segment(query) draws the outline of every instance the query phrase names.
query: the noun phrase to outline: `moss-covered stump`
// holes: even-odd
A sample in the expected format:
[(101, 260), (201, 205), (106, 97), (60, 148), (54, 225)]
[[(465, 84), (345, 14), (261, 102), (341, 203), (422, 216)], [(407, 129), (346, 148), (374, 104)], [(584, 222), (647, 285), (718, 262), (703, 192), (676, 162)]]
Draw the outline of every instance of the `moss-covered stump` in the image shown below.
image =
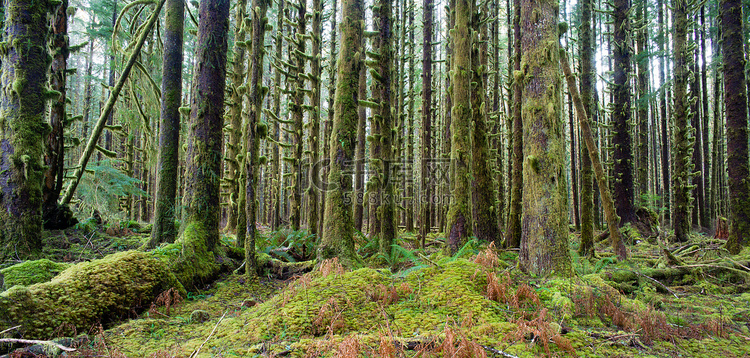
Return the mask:
[(114, 254), (102, 259), (78, 264), (67, 269), (48, 282), (35, 284), (28, 287), (17, 285), (0, 294), (0, 330), (17, 325), (21, 325), (19, 332), (26, 338), (38, 338), (42, 339), (87, 331), (94, 325), (101, 323), (106, 324), (115, 320), (134, 315), (139, 311), (148, 307), (157, 295), (173, 287), (183, 288), (165, 262), (148, 253), (136, 251), (127, 251)]
[(29, 286), (35, 284), (49, 281), (59, 273), (71, 266), (70, 264), (53, 262), (47, 259), (39, 259), (41, 260), (28, 261), (8, 267), (4, 269), (0, 270), (0, 285), (3, 291), (7, 290), (16, 285)]

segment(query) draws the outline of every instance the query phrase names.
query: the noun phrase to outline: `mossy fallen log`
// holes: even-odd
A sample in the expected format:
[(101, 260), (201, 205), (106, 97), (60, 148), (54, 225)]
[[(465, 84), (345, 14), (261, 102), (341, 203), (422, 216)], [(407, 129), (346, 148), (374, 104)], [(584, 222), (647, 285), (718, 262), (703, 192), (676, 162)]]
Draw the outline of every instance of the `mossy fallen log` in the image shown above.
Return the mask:
[(127, 251), (114, 254), (101, 259), (78, 264), (67, 269), (48, 282), (27, 286), (17, 285), (0, 294), (0, 330), (11, 326), (22, 325), (18, 332), (26, 338), (47, 338), (85, 332), (99, 323), (104, 324), (130, 316), (147, 307), (158, 294), (172, 287), (182, 287), (165, 263), (150, 253), (135, 251)]
[(189, 226), (177, 242), (156, 249), (150, 252), (128, 251), (113, 254), (101, 259), (77, 264), (66, 269), (50, 281), (27, 286), (15, 285), (0, 294), (0, 330), (17, 325), (22, 326), (17, 332), (25, 338), (45, 339), (89, 331), (93, 327), (136, 316), (149, 307), (159, 294), (172, 288), (177, 288), (182, 296), (186, 296), (186, 288), (193, 290), (214, 279), (221, 271), (228, 271), (236, 266), (237, 262), (227, 257), (227, 248), (221, 247), (209, 252), (204, 239), (203, 230), (196, 226)]

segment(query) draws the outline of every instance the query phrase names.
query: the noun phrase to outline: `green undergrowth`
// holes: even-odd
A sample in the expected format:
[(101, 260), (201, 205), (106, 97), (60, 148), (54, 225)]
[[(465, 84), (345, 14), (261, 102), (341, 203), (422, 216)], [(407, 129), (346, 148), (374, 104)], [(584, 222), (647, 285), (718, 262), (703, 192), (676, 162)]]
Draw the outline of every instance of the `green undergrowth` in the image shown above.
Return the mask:
[[(190, 294), (170, 309), (162, 306), (144, 318), (129, 321), (106, 332), (99, 338), (126, 356), (148, 356), (158, 352), (168, 352), (168, 356), (187, 356), (197, 351), (199, 357), (233, 357), (287, 356), (296, 357), (340, 356), (344, 357), (449, 356), (466, 357), (493, 356), (492, 349), (521, 357), (554, 356), (612, 357), (651, 356), (705, 356), (742, 357), (750, 354), (749, 316), (750, 294), (720, 295), (684, 290), (675, 298), (644, 282), (636, 293), (626, 295), (606, 279), (606, 273), (622, 264), (613, 262), (572, 279), (557, 279), (529, 276), (516, 269), (515, 253), (485, 250), (463, 257), (446, 257), (440, 253), (413, 255), (413, 269), (392, 273), (389, 269), (366, 267), (347, 272), (335, 261), (325, 261), (316, 270), (285, 283), (271, 280), (247, 281), (243, 276), (231, 275), (209, 290)], [(205, 321), (196, 319), (198, 311), (206, 312), (209, 318)]]

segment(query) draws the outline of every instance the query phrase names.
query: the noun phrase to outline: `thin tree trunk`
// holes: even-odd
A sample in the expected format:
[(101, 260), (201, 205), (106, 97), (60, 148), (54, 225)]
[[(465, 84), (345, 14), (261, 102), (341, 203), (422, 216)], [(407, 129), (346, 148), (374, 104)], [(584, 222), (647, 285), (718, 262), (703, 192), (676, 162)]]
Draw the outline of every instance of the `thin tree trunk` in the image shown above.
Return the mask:
[(433, 0), (423, 0), (422, 73), (422, 106), (421, 147), (420, 200), (421, 210), (420, 229), (421, 247), (424, 248), (427, 234), (430, 233), (431, 223), (431, 205), (433, 188), (435, 184), (434, 180), (430, 180), (429, 171), (429, 165), (433, 162), (430, 155), (432, 147), (432, 133), (431, 129), (432, 123), (432, 43), (433, 21)]
[(521, 11), (521, 0), (514, 0), (514, 7), (515, 9), (513, 23), (514, 31), (514, 76), (512, 84), (514, 88), (513, 101), (511, 166), (512, 167), (511, 178), (510, 199), (507, 230), (505, 241), (506, 248), (516, 248), (520, 247), (522, 229), (521, 229), (523, 170), (523, 123), (521, 114), (522, 84), (523, 79), (521, 71), (521, 29), (520, 25)]
[(599, 152), (595, 144), (592, 130), (591, 130), (586, 110), (578, 92), (573, 75), (568, 62), (567, 56), (561, 56), (561, 66), (575, 103), (580, 125), (582, 139), (585, 141), (591, 163), (595, 173), (609, 230), (610, 243), (618, 257), (623, 260), (627, 258), (627, 251), (623, 243), (619, 230), (619, 217), (616, 213), (614, 202), (609, 192), (606, 174), (601, 163)]

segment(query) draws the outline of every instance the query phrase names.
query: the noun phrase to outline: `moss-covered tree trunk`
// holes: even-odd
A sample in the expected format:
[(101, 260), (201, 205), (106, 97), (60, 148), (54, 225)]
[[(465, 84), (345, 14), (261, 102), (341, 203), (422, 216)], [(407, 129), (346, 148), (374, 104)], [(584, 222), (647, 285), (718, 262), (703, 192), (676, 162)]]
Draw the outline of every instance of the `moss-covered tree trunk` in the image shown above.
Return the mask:
[(746, 80), (744, 70), (745, 66), (743, 26), (741, 1), (735, 0), (722, 0), (720, 6), (722, 17), (722, 50), (724, 57), (724, 76), (727, 140), (727, 164), (729, 176), (729, 238), (726, 245), (728, 250), (734, 254), (739, 253), (750, 242), (750, 191), (748, 187), (750, 176), (748, 165), (748, 123)]
[(414, 200), (414, 186), (415, 182), (414, 177), (414, 125), (416, 96), (414, 91), (416, 79), (415, 58), (415, 49), (416, 45), (415, 38), (415, 18), (416, 0), (411, 0), (409, 3), (407, 28), (403, 30), (409, 33), (408, 54), (409, 72), (407, 117), (408, 121), (406, 139), (406, 154), (402, 160), (406, 160), (404, 175), (404, 184), (405, 228), (407, 232), (414, 232), (414, 209), (419, 207), (418, 202)]
[[(581, 24), (579, 31), (578, 49), (580, 61), (580, 87), (581, 97), (586, 113), (591, 117), (594, 112), (593, 94), (594, 90), (593, 56), (592, 15), (592, 0), (583, 0), (580, 7), (581, 15)], [(579, 247), (579, 256), (589, 256), (594, 254), (594, 243), (593, 239), (594, 225), (593, 176), (591, 159), (586, 145), (580, 144), (580, 207), (581, 229), (581, 241)]]
[(67, 93), (67, 63), (69, 54), (68, 27), (68, 0), (62, 0), (54, 9), (54, 16), (52, 22), (52, 35), (50, 46), (52, 50), (53, 58), (50, 70), (50, 90), (60, 92), (60, 97), (52, 100), (49, 121), (52, 131), (47, 137), (44, 159), (44, 163), (47, 167), (44, 177), (43, 198), (43, 218), (45, 228), (56, 229), (63, 229), (75, 223), (70, 210), (63, 206), (58, 206), (58, 201), (62, 188), (64, 175), (65, 139), (64, 132), (67, 126), (68, 118), (66, 109)]
[(508, 100), (507, 98), (501, 99), (501, 93), (505, 84), (501, 82), (501, 73), (503, 72), (500, 54), (500, 25), (501, 21), (499, 0), (492, 1), (492, 8), (494, 19), (491, 26), (492, 57), (493, 70), (492, 105), (492, 114), (489, 116), (492, 123), (493, 146), (495, 150), (495, 158), (496, 164), (494, 170), (494, 174), (496, 177), (496, 199), (495, 210), (497, 214), (497, 226), (500, 231), (497, 236), (502, 240), (502, 234), (505, 228), (505, 222), (504, 217), (506, 213), (505, 205), (506, 207), (505, 183), (506, 179), (504, 170), (505, 156), (504, 138), (501, 117), (507, 121), (509, 117), (504, 111), (505, 107), (504, 101)]
[(520, 248), (521, 234), (522, 193), (523, 181), (523, 122), (521, 112), (522, 95), (524, 74), (521, 71), (521, 29), (520, 24), (521, 8), (521, 4), (520, 0), (514, 0), (513, 37), (514, 56), (513, 63), (514, 72), (512, 85), (514, 89), (512, 109), (511, 142), (512, 143), (510, 157), (510, 174), (511, 178), (509, 208), (507, 229), (505, 239), (505, 248)]
[(234, 25), (234, 47), (232, 55), (232, 70), (229, 75), (231, 84), (229, 91), (230, 97), (228, 135), (225, 152), (225, 166), (223, 182), (228, 196), (227, 219), (224, 231), (228, 233), (235, 233), (237, 229), (239, 193), (241, 186), (239, 182), (241, 172), (242, 148), (241, 140), (243, 128), (242, 116), (244, 95), (247, 90), (245, 84), (245, 39), (247, 31), (244, 22), (246, 15), (247, 0), (240, 0), (235, 4)]
[(302, 192), (302, 167), (304, 147), (303, 139), (304, 125), (305, 82), (306, 50), (307, 9), (305, 0), (301, 0), (296, 3), (289, 3), (297, 11), (296, 18), (296, 33), (290, 40), (290, 79), (295, 80), (290, 110), (292, 117), (292, 152), (290, 177), (292, 178), (290, 198), (290, 213), (289, 217), (290, 225), (293, 230), (299, 230), (301, 222)]
[(659, 27), (659, 35), (657, 39), (657, 47), (661, 55), (659, 59), (660, 63), (659, 68), (659, 75), (661, 86), (659, 93), (660, 111), (660, 124), (661, 130), (660, 134), (661, 146), (662, 195), (662, 205), (665, 209), (664, 224), (668, 224), (670, 220), (671, 195), (670, 184), (670, 174), (671, 170), (670, 163), (670, 159), (667, 110), (667, 90), (668, 86), (665, 75), (666, 59), (665, 43), (667, 42), (664, 21), (664, 12), (662, 4), (658, 3), (657, 20)]
[[(615, 204), (609, 192), (608, 181), (602, 164), (601, 163), (599, 152), (594, 141), (593, 132), (589, 123), (587, 112), (578, 92), (573, 74), (566, 56), (560, 58), (562, 68), (566, 79), (571, 96), (575, 105), (579, 120), (582, 140), (584, 141), (587, 148), (590, 161), (596, 175), (598, 188), (602, 198), (602, 206), (608, 226), (610, 242), (614, 252), (623, 260), (627, 258), (627, 251), (622, 240), (619, 228), (619, 216), (616, 215)], [(593, 254), (592, 250), (589, 254)]]
[(329, 155), (331, 160), (327, 183), (326, 202), (323, 232), (317, 255), (319, 259), (338, 257), (347, 265), (353, 265), (355, 258), (351, 207), (347, 198), (352, 194), (352, 177), (346, 173), (350, 168), (354, 153), (356, 137), (356, 128), (359, 117), (357, 110), (359, 98), (359, 73), (362, 63), (359, 57), (362, 50), (363, 12), (363, 0), (346, 0), (342, 2), (343, 14), (340, 28), (342, 35), (339, 55), (335, 97), (335, 109)]
[[(366, 128), (367, 126), (367, 108), (363, 106), (359, 106), (357, 110), (358, 116), (357, 129), (356, 156), (354, 166), (355, 173), (354, 194), (352, 199), (354, 214), (354, 222), (355, 230), (362, 232), (364, 219), (364, 207), (368, 204), (367, 195), (365, 187), (365, 151), (367, 144)], [(367, 95), (367, 67), (363, 65), (359, 68), (358, 98), (364, 99)], [(366, 58), (364, 51), (360, 51), (360, 60), (363, 64)]]
[[(329, 140), (332, 127), (334, 111), (334, 105), (336, 82), (336, 77), (337, 65), (336, 65), (338, 46), (337, 45), (338, 11), (338, 0), (333, 0), (330, 20), (331, 24), (330, 51), (328, 55), (329, 59), (328, 74), (328, 93), (329, 91), (328, 102), (327, 117), (325, 123), (321, 139), (323, 143), (323, 149), (322, 154), (326, 163), (330, 163), (329, 152), (330, 144)], [(321, 213), (325, 214), (325, 193), (321, 193)], [(327, 164), (320, 176), (321, 180), (327, 178), (328, 170)], [(319, 226), (322, 230), (324, 219), (324, 215), (320, 215)]]
[(630, 86), (631, 64), (630, 36), (631, 30), (629, 15), (630, 5), (628, 0), (613, 0), (614, 29), (613, 33), (614, 61), (614, 75), (612, 113), (613, 175), (614, 173), (613, 192), (617, 213), (621, 218), (621, 225), (635, 219), (634, 198), (633, 160), (631, 130), (631, 90)]
[(245, 214), (247, 219), (245, 245), (246, 274), (250, 276), (257, 275), (259, 269), (255, 252), (256, 227), (255, 220), (257, 207), (256, 198), (259, 187), (258, 182), (260, 169), (259, 160), (259, 144), (260, 138), (267, 130), (266, 125), (260, 122), (263, 102), (268, 90), (263, 84), (263, 60), (265, 52), (264, 46), (266, 27), (268, 20), (266, 14), (269, 0), (253, 0), (251, 12), (252, 40), (252, 47), (250, 51), (248, 81), (249, 88), (248, 95), (248, 119), (245, 130), (246, 142), (245, 140), (246, 156), (244, 161), (246, 180), (244, 188), (246, 194), (245, 203)]
[(49, 59), (47, 48), (48, 30), (47, 15), (54, 2), (35, 3), (19, 0), (7, 0), (5, 8), (4, 46), (0, 56), (2, 71), (0, 98), (0, 109), (3, 113), (0, 125), (0, 262), (13, 258), (27, 259), (36, 255), (41, 249), (43, 186), (45, 168), (42, 160), (45, 148), (45, 139), (51, 129), (46, 121), (47, 99), (57, 99), (58, 93), (47, 89)]
[(648, 75), (649, 59), (647, 25), (646, 0), (638, 0), (636, 25), (638, 28), (636, 34), (637, 54), (636, 52), (635, 61), (637, 65), (637, 98), (636, 102), (637, 114), (637, 137), (636, 176), (638, 200), (637, 201), (642, 206), (648, 204), (640, 198), (649, 193), (648, 187), (649, 177), (649, 148), (648, 137), (649, 107), (650, 103), (648, 95), (648, 84), (650, 80)]
[(453, 44), (453, 55), (451, 61), (452, 110), (451, 121), (451, 194), (450, 205), (447, 218), (447, 244), (451, 253), (455, 253), (472, 235), (472, 221), (470, 204), (471, 182), (471, 165), (472, 161), (471, 140), (472, 103), (471, 99), (472, 75), (471, 66), (472, 34), (471, 23), (473, 3), (468, 0), (456, 0), (455, 15), (455, 26), (450, 30), (451, 40)]
[(220, 203), (219, 197), (222, 153), (222, 131), (224, 108), (226, 69), (227, 38), (229, 23), (229, 0), (205, 0), (200, 3), (199, 14), (199, 23), (196, 54), (197, 67), (193, 84), (195, 96), (191, 100), (191, 104), (188, 147), (186, 151), (185, 214), (183, 220), (186, 228), (195, 227), (195, 231), (204, 231), (206, 247), (209, 251), (213, 250), (219, 241), (219, 225)]
[(420, 229), (421, 247), (425, 247), (425, 240), (427, 235), (430, 231), (431, 223), (431, 205), (433, 188), (435, 184), (430, 178), (428, 167), (430, 162), (432, 143), (432, 56), (433, 0), (423, 0), (422, 74), (422, 114), (421, 137), (421, 165), (420, 182), (419, 186), (421, 191), (420, 200), (421, 209), (420, 218)]
[[(282, 188), (284, 180), (282, 174), (282, 146), (279, 145), (272, 147), (271, 162), (273, 175), (272, 182), (272, 193), (271, 228), (275, 230), (281, 225), (281, 214), (284, 201)], [(275, 53), (276, 59), (281, 59), (283, 52), (283, 23), (285, 4), (285, 0), (279, 0), (277, 10), (277, 20), (275, 30)], [(274, 72), (273, 113), (279, 114), (281, 109), (282, 85), (282, 69), (276, 68)], [(281, 127), (279, 121), (273, 120), (273, 140), (278, 143), (280, 140)]]
[(472, 37), (476, 37), (480, 41), (471, 49), (471, 121), (473, 125), (471, 129), (471, 194), (472, 231), (478, 239), (487, 243), (492, 242), (500, 246), (500, 235), (497, 223), (497, 212), (495, 208), (495, 185), (490, 164), (489, 143), (487, 136), (489, 127), (487, 122), (486, 103), (486, 88), (487, 48), (478, 44), (487, 42), (487, 22), (482, 20), (482, 14), (488, 11), (481, 11), (479, 6), (472, 6), (471, 25)]
[(380, 106), (379, 113), (375, 115), (375, 120), (380, 122), (381, 135), (380, 140), (381, 147), (380, 160), (378, 164), (381, 192), (378, 213), (380, 224), (379, 253), (390, 257), (392, 246), (397, 234), (396, 214), (395, 209), (396, 199), (394, 185), (397, 178), (392, 175), (394, 171), (393, 144), (396, 132), (392, 107), (392, 79), (394, 50), (392, 48), (393, 41), (392, 24), (392, 0), (378, 0), (374, 11), (378, 24), (378, 63), (377, 72), (374, 79), (378, 85)]
[(155, 206), (154, 222), (148, 246), (153, 247), (162, 242), (173, 242), (176, 236), (175, 217), (175, 204), (178, 174), (180, 117), (179, 109), (182, 98), (183, 26), (184, 28), (184, 0), (168, 0), (166, 4), (166, 16), (164, 32), (164, 50), (162, 70), (162, 95), (159, 132), (159, 143), (157, 165), (157, 184)]
[[(693, 100), (690, 104), (692, 114), (691, 125), (694, 130), (693, 135), (692, 167), (694, 171), (692, 178), (692, 195), (695, 200), (692, 206), (691, 211), (692, 225), (700, 227), (705, 223), (704, 200), (704, 185), (705, 171), (703, 167), (703, 140), (701, 128), (704, 120), (701, 110), (702, 100), (699, 64), (700, 59), (698, 51), (693, 51), (693, 58), (691, 70), (692, 76), (690, 80), (689, 87), (693, 95)], [(698, 15), (693, 15), (693, 33), (688, 35), (688, 41), (692, 38), (695, 44), (700, 42), (698, 25)]]
[(673, 145), (673, 162), (674, 174), (672, 178), (672, 187), (674, 199), (674, 205), (672, 213), (672, 222), (675, 233), (675, 240), (679, 242), (685, 242), (690, 231), (690, 215), (692, 183), (691, 179), (692, 169), (691, 157), (693, 145), (691, 119), (693, 114), (690, 108), (691, 97), (687, 90), (687, 86), (690, 76), (692, 57), (687, 45), (688, 13), (688, 5), (686, 0), (673, 0), (672, 5), (673, 9), (674, 41), (673, 53), (674, 59), (674, 100), (673, 123), (674, 138)]
[(565, 171), (565, 136), (562, 118), (561, 97), (562, 87), (559, 66), (558, 23), (558, 4), (552, 1), (521, 0), (521, 74), (515, 78), (523, 77), (523, 102), (522, 106), (524, 155), (523, 168), (523, 199), (520, 263), (525, 270), (537, 274), (550, 274), (566, 276), (573, 272), (568, 249), (568, 230), (567, 183)]
[[(322, 32), (321, 21), (323, 7), (321, 0), (313, 0), (312, 19), (311, 48), (311, 74), (310, 79), (312, 91), (310, 98), (311, 102), (311, 112), (309, 119), (311, 135), (310, 147), (311, 155), (311, 168), (318, 168), (317, 164), (320, 159), (320, 129), (321, 77), (322, 73), (321, 66), (321, 58), (322, 54), (321, 49)], [(318, 235), (319, 198), (317, 186), (312, 184), (311, 179), (307, 194), (308, 200), (308, 224), (309, 232), (314, 235)], [(311, 169), (310, 174), (315, 174)]]

